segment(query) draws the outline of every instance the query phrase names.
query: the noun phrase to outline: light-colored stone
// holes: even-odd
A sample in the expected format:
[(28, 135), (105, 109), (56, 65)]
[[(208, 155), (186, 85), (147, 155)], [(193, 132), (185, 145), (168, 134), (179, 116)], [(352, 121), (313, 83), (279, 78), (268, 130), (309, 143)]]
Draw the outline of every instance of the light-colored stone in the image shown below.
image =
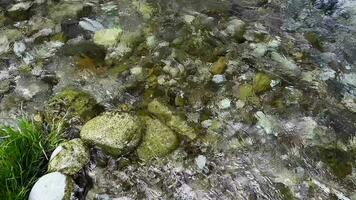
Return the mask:
[(68, 175), (74, 175), (80, 171), (89, 161), (89, 157), (90, 157), (88, 149), (80, 139), (74, 139), (69, 141), (68, 141), (61, 144), (55, 149), (51, 156), (48, 167), (48, 171), (51, 172), (57, 171)]
[(74, 188), (74, 184), (73, 180), (69, 177), (61, 173), (57, 172), (53, 172), (45, 175), (40, 178), (35, 184), (32, 189), (29, 196), (29, 200), (70, 200), (73, 193)]

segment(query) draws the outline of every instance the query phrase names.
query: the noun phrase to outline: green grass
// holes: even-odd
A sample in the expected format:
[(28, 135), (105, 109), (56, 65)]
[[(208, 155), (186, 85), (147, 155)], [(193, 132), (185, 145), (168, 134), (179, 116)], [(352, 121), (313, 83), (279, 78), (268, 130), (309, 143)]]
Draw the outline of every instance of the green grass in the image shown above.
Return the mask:
[(60, 138), (58, 132), (54, 132), (48, 133), (32, 122), (26, 119), (22, 119), (18, 121), (17, 127), (1, 126), (0, 124), (0, 195), (2, 200), (22, 200), (27, 199), (27, 196), (31, 188), (38, 178), (46, 172), (49, 153), (54, 149), (59, 142)]

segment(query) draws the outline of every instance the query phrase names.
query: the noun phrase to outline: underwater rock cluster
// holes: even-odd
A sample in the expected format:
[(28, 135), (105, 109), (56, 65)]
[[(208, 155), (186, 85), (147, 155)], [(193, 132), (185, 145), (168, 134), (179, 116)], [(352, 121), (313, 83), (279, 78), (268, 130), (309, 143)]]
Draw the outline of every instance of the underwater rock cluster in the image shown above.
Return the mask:
[(352, 44), (356, 43), (355, 30), (355, 4), (351, 1), (313, 1), (305, 0), (291, 1), (183, 0), (165, 1), (161, 0), (79, 1), (22, 1), (0, 0), (0, 124), (9, 124), (24, 113), (48, 129), (59, 130), (63, 140), (48, 159), (48, 171), (33, 187), (29, 200), (72, 199), (258, 199), (340, 199), (347, 200), (356, 198), (355, 170), (356, 150), (356, 49)]

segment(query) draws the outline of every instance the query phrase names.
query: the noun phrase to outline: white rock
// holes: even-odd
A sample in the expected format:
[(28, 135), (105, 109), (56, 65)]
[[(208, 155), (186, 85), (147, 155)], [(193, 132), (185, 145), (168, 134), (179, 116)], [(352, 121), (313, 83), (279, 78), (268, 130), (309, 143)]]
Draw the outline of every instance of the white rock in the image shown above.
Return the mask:
[(26, 49), (26, 47), (24, 43), (22, 42), (16, 42), (15, 41), (13, 50), (14, 52), (18, 57), (22, 57), (22, 55)]
[(255, 117), (257, 118), (258, 122), (257, 121), (257, 126), (262, 128), (265, 132), (267, 134), (274, 134), (276, 137), (278, 134), (278, 128), (276, 120), (271, 116), (269, 115), (267, 115), (261, 111), (257, 111), (259, 112), (256, 112)]
[(93, 39), (94, 43), (99, 44), (97, 45), (102, 45), (106, 47), (111, 47), (116, 45), (119, 40), (121, 35), (122, 35), (123, 30), (121, 28), (117, 27), (118, 28), (104, 29), (100, 30), (95, 32)]
[(94, 32), (104, 29), (104, 26), (100, 23), (94, 20), (88, 18), (84, 18), (83, 20), (79, 22), (79, 26), (83, 28), (84, 30), (88, 30), (89, 31)]
[(219, 75), (221, 74), (217, 75), (214, 75), (212, 79), (213, 82), (217, 84), (220, 84), (225, 82), (226, 80), (225, 76), (223, 75)]
[(231, 100), (227, 98), (222, 100), (221, 100), (218, 105), (220, 109), (227, 109), (231, 107)]
[(131, 68), (130, 71), (131, 74), (137, 76), (142, 74), (142, 67), (138, 66)]
[(207, 160), (205, 156), (201, 155), (200, 155), (196, 158), (195, 159), (196, 164), (199, 169), (203, 170), (206, 164), (206, 163)]
[(35, 184), (32, 189), (29, 196), (29, 200), (68, 200), (71, 198), (74, 185), (73, 180), (69, 177), (65, 175), (58, 172), (54, 172), (45, 175), (40, 178)]

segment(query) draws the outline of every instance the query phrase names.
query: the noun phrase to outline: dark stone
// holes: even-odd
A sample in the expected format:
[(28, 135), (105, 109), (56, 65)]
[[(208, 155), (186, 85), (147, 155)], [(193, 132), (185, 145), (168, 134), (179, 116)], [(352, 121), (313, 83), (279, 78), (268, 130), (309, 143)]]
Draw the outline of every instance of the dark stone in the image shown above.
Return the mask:
[(68, 39), (72, 39), (77, 37), (83, 33), (84, 31), (79, 25), (79, 21), (72, 19), (65, 19), (61, 24), (61, 29), (63, 33), (67, 40)]

